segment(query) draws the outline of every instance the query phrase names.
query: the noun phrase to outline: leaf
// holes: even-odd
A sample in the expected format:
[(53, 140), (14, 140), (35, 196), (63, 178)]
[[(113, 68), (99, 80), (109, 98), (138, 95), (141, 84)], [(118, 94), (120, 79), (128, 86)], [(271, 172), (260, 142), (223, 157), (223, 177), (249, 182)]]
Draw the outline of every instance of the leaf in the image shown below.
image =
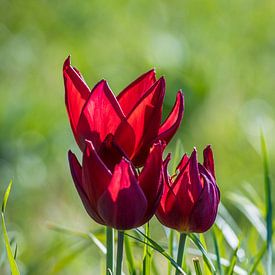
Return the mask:
[(125, 242), (124, 240), (125, 246), (125, 251), (127, 264), (129, 272), (129, 274), (136, 275), (135, 264), (133, 256), (132, 249), (129, 239), (129, 238), (126, 234), (125, 237)]
[(71, 235), (82, 238), (90, 240), (97, 246), (104, 255), (106, 254), (106, 248), (104, 244), (96, 237), (94, 233), (90, 232), (86, 233), (87, 232), (82, 232), (71, 229), (66, 228), (61, 226), (49, 223), (48, 225), (49, 229), (59, 232)]
[(10, 192), (12, 184), (12, 182), (11, 180), (5, 192), (2, 205), (2, 213), (6, 213), (5, 212), (6, 207)]
[(192, 233), (193, 234), (188, 234), (189, 237), (192, 241), (198, 248), (201, 252), (203, 256), (204, 261), (206, 264), (209, 270), (214, 274), (216, 274), (216, 270), (209, 256), (199, 239), (196, 235)]
[[(234, 270), (235, 273), (241, 275), (247, 275), (247, 271), (244, 270), (244, 269), (237, 265), (235, 265)], [(193, 255), (196, 256), (201, 256), (201, 251), (198, 249), (189, 248), (188, 251), (188, 253)], [(230, 262), (226, 259), (221, 257), (220, 259), (221, 263), (221, 265), (225, 267), (229, 267), (230, 266)], [(209, 258), (216, 261), (217, 260), (216, 255), (212, 253), (208, 253)]]
[(271, 181), (269, 173), (269, 166), (268, 161), (267, 148), (264, 136), (262, 130), (261, 132), (261, 142), (263, 158), (264, 178), (265, 193), (266, 213), (266, 225), (267, 233), (266, 231), (267, 251), (267, 273), (268, 275), (272, 275), (272, 201), (271, 197), (272, 193), (271, 188)]
[(59, 260), (56, 263), (53, 268), (53, 272), (55, 273), (59, 273), (62, 270), (68, 265), (77, 257), (89, 247), (89, 243), (85, 242), (87, 243), (83, 243), (82, 245), (75, 248), (69, 248), (71, 249), (67, 251), (69, 252)]
[(217, 269), (220, 275), (224, 274), (223, 273), (223, 272), (220, 259), (220, 255), (219, 248), (216, 235), (215, 231), (215, 227), (213, 227), (212, 232), (212, 234), (214, 246), (216, 256), (217, 264)]
[(4, 214), (6, 207), (12, 184), (12, 182), (11, 180), (5, 192), (3, 201), (2, 206), (2, 211), (1, 215), (2, 223), (2, 227), (5, 245), (7, 254), (12, 275), (20, 275), (20, 273), (17, 265), (11, 248), (7, 231), (5, 221)]
[(237, 258), (237, 253), (239, 249), (239, 245), (233, 252), (230, 262), (230, 264), (227, 270), (226, 274), (229, 275), (233, 275), (235, 264), (236, 266)]
[(266, 251), (267, 245), (265, 242), (264, 244), (260, 250), (257, 254), (255, 258), (253, 258), (252, 265), (250, 270), (248, 274), (253, 275), (256, 270), (258, 266), (258, 265), (263, 257)]
[[(144, 247), (143, 265), (143, 275), (150, 275), (151, 260), (152, 256), (151, 249), (147, 244), (148, 243), (148, 239), (147, 240), (146, 238), (145, 243), (146, 243)], [(149, 221), (145, 226), (145, 234), (147, 237), (148, 238), (150, 236), (150, 230)]]
[(197, 258), (193, 258), (193, 262), (196, 274), (197, 275), (202, 275), (202, 271), (200, 265), (199, 259)]
[(263, 240), (267, 239), (266, 238), (267, 232), (264, 219), (261, 214), (257, 206), (247, 198), (239, 194), (231, 192), (228, 197), (232, 201), (234, 206), (239, 209), (255, 228), (258, 232)]
[[(158, 252), (171, 262), (171, 263), (176, 269), (177, 270), (182, 274), (186, 274), (182, 269), (170, 255), (166, 252), (164, 248), (163, 248), (157, 243), (153, 240), (145, 235), (141, 230), (137, 229), (136, 229), (133, 231), (141, 235), (147, 239), (148, 239), (149, 243), (146, 244)], [(127, 234), (130, 237), (134, 239), (139, 242), (144, 243), (146, 243), (145, 242), (137, 237)]]

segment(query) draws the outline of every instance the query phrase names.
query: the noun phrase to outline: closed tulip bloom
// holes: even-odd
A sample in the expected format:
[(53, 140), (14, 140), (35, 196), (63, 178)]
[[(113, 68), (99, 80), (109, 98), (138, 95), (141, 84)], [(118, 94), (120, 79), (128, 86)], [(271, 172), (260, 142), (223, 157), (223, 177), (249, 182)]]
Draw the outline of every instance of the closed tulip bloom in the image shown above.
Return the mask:
[[(73, 153), (69, 151), (69, 160), (71, 172), (76, 188), (82, 200), (84, 206), (88, 214), (98, 223), (121, 230), (126, 230), (140, 226), (147, 222), (154, 214), (159, 203), (163, 191), (162, 170), (162, 159), (163, 145), (159, 142), (154, 144), (151, 149), (142, 171), (138, 174), (130, 161), (122, 155), (120, 161), (114, 166), (112, 170), (107, 167), (98, 154), (92, 142), (86, 140), (86, 145), (83, 154), (82, 167)], [(112, 140), (108, 146), (114, 146)]]
[(107, 143), (111, 135), (114, 141), (126, 157), (132, 161), (135, 166), (143, 166), (153, 143), (160, 139), (167, 144), (171, 139), (180, 125), (183, 116), (184, 106), (184, 100), (181, 91), (178, 92), (174, 106), (165, 121), (161, 124), (163, 100), (165, 93), (165, 81), (163, 77), (157, 80), (155, 75), (155, 71), (151, 70), (141, 76), (128, 86), (116, 97), (113, 93), (105, 80), (102, 80), (91, 90), (85, 82), (79, 71), (71, 66), (69, 56), (63, 65), (63, 72), (65, 88), (65, 98), (68, 115), (74, 136), (81, 150), (85, 151), (85, 140), (91, 140), (97, 152), (106, 151), (106, 146), (101, 144)]
[(165, 159), (163, 171), (164, 191), (156, 215), (159, 221), (164, 225), (184, 233), (195, 232), (199, 233), (207, 231), (213, 224), (215, 220), (220, 199), (220, 194), (219, 189), (216, 183), (215, 176), (213, 153), (209, 145), (204, 151), (204, 161), (203, 166), (198, 162), (196, 148), (192, 153), (189, 159), (188, 155), (184, 155), (177, 168), (177, 172), (174, 176), (170, 177), (167, 170), (168, 163), (170, 159), (170, 155)]

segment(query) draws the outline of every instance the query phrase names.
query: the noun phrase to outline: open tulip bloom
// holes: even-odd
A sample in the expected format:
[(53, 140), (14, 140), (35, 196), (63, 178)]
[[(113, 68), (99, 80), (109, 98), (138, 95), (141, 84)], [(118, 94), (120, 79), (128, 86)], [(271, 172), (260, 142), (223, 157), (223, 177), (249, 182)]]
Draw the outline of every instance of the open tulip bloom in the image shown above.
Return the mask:
[(157, 211), (156, 215), (159, 221), (164, 225), (184, 233), (195, 232), (199, 233), (207, 231), (213, 224), (215, 220), (220, 199), (220, 194), (219, 189), (216, 183), (215, 176), (213, 153), (209, 145), (204, 151), (204, 161), (202, 166), (198, 161), (196, 149), (194, 149), (190, 157), (190, 159), (185, 153), (177, 168), (177, 174), (171, 177), (169, 176), (167, 167), (170, 159), (170, 154), (164, 162), (164, 193)]
[(83, 155), (82, 168), (73, 152), (69, 151), (69, 160), (72, 176), (77, 190), (88, 213), (97, 223), (103, 224), (120, 230), (124, 230), (138, 227), (149, 221), (150, 218), (154, 215), (163, 191), (162, 172), (162, 157), (163, 145), (159, 142), (153, 145), (143, 168), (139, 176), (131, 162), (122, 156), (119, 162), (114, 167), (113, 171), (108, 169), (97, 153), (91, 141), (86, 141), (86, 146)]
[(182, 120), (184, 108), (184, 100), (181, 91), (178, 92), (174, 106), (172, 110), (164, 122), (161, 125), (163, 100), (165, 93), (165, 81), (163, 77), (156, 81), (155, 71), (151, 70), (141, 76), (128, 86), (116, 97), (113, 93), (105, 80), (101, 80), (92, 90), (88, 87), (79, 71), (71, 66), (69, 56), (65, 62), (63, 68), (63, 72), (65, 88), (65, 100), (71, 126), (76, 140), (81, 150), (84, 152), (86, 139), (92, 141), (94, 147), (102, 159), (111, 162), (112, 152), (106, 152), (106, 144), (111, 136), (114, 141), (127, 158), (130, 159), (135, 166), (139, 167), (143, 166), (149, 153), (151, 147), (154, 142), (161, 140), (167, 144), (176, 132)]

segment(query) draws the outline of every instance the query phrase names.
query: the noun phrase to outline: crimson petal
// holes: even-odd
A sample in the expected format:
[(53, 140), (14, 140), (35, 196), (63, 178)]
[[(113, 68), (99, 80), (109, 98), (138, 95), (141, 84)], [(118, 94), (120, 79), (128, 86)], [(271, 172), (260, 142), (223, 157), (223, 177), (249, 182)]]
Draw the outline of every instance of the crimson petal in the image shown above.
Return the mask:
[(104, 140), (108, 134), (113, 134), (124, 117), (124, 115), (113, 93), (110, 89), (106, 81), (102, 80), (94, 87), (91, 93), (89, 98), (86, 103), (81, 114), (77, 130), (78, 134), (81, 138), (82, 144), (82, 151), (85, 143), (85, 139), (88, 139), (92, 141), (95, 148), (98, 151), (101, 144)]
[(213, 153), (210, 145), (209, 145), (204, 149), (203, 154), (204, 158), (204, 162), (203, 164), (206, 169), (211, 173), (214, 178), (215, 178), (215, 174), (214, 161)]
[(147, 208), (147, 204), (146, 199), (140, 187), (139, 186), (130, 162), (123, 158), (119, 164), (115, 166), (114, 172), (110, 183), (106, 191), (102, 195), (98, 201), (98, 208), (100, 215), (106, 224), (117, 229), (125, 230), (133, 228), (138, 226), (143, 218)]
[(177, 94), (176, 101), (170, 113), (159, 129), (158, 134), (158, 139), (164, 140), (167, 145), (176, 132), (179, 127), (183, 117), (184, 109), (184, 99), (183, 95), (181, 91), (180, 90)]
[(82, 171), (83, 185), (90, 200), (96, 209), (97, 201), (101, 195), (106, 189), (111, 180), (112, 176), (111, 172), (107, 168), (98, 155), (91, 141), (86, 140), (86, 148), (83, 155), (83, 167)]
[(70, 55), (65, 61), (63, 67), (63, 72), (65, 91), (65, 101), (68, 114), (70, 122), (76, 141), (80, 144), (79, 137), (77, 131), (77, 127), (79, 122), (80, 116), (82, 109), (90, 94), (90, 89), (84, 81), (79, 72), (72, 67), (70, 63)]
[(139, 182), (140, 186), (144, 193), (147, 200), (148, 205), (147, 206), (147, 210), (144, 219), (142, 223), (146, 223), (154, 214), (159, 203), (161, 196), (163, 192), (162, 169), (162, 154), (164, 147), (159, 141), (158, 143), (154, 144), (150, 153), (145, 163), (145, 165), (139, 177)]
[(122, 109), (125, 115), (127, 116), (132, 110), (137, 103), (143, 96), (148, 90), (156, 81), (155, 71), (156, 70), (152, 69), (139, 77), (123, 90), (117, 97), (117, 98)]
[(98, 214), (96, 208), (93, 207), (90, 202), (82, 183), (82, 169), (75, 155), (70, 151), (68, 153), (68, 158), (71, 172), (74, 183), (79, 195), (86, 210), (89, 215), (97, 222), (101, 224), (105, 224), (104, 223)]
[(160, 123), (161, 122), (162, 106), (165, 90), (165, 82), (164, 78), (160, 78), (148, 91), (144, 96), (137, 104), (130, 114), (120, 125), (117, 130), (115, 134), (115, 139), (117, 143), (121, 146), (123, 150), (127, 155), (133, 162), (135, 166), (142, 166), (144, 163), (149, 152), (151, 146), (154, 140), (157, 135)]
[(190, 216), (190, 231), (199, 233), (207, 231), (213, 224), (215, 220), (217, 213), (218, 206), (220, 199), (219, 190), (215, 182), (212, 181), (213, 177), (211, 177), (205, 169), (201, 165), (200, 169), (205, 171), (200, 173), (204, 180), (204, 186), (198, 199), (194, 207)]

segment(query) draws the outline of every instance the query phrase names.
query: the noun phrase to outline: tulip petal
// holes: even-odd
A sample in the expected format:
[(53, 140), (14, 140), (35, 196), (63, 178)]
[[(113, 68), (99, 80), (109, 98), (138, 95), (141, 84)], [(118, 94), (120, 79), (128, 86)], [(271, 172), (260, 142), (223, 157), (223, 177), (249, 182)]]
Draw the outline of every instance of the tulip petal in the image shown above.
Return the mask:
[(206, 169), (211, 173), (214, 178), (215, 178), (215, 174), (214, 161), (213, 153), (210, 145), (209, 145), (204, 149), (203, 154), (204, 158), (204, 162), (203, 164)]
[(122, 109), (125, 115), (127, 116), (132, 110), (137, 103), (143, 96), (148, 90), (156, 81), (155, 71), (156, 70), (152, 69), (139, 77), (123, 90), (117, 97), (117, 98)]
[[(204, 186), (198, 199), (190, 215), (190, 231), (199, 233), (207, 231), (213, 224), (216, 218), (219, 203), (220, 199), (219, 190), (215, 182), (212, 181), (211, 178), (214, 179), (208, 174), (208, 170), (201, 173), (204, 180)], [(203, 170), (203, 166), (201, 169)]]
[(181, 171), (185, 169), (185, 167), (187, 164), (189, 160), (189, 156), (188, 158), (187, 154), (184, 154), (181, 160), (176, 169), (176, 170)]
[(166, 226), (177, 230), (183, 232), (187, 231), (188, 225), (188, 218), (186, 214), (185, 214), (183, 210), (185, 201), (182, 198), (175, 195), (172, 189), (171, 190), (170, 188), (165, 197), (166, 198), (162, 197), (161, 202), (157, 210), (156, 215), (156, 216), (161, 223)]
[(97, 202), (98, 199), (107, 188), (110, 182), (112, 177), (111, 173), (102, 161), (98, 155), (94, 147), (92, 142), (86, 140), (86, 148), (83, 155), (83, 166), (82, 170), (83, 186), (85, 188), (87, 195), (95, 208), (96, 208)]
[(108, 134), (113, 134), (124, 117), (124, 115), (118, 103), (116, 98), (105, 80), (102, 80), (94, 87), (82, 111), (77, 129), (78, 135), (80, 136), (82, 143), (82, 150), (86, 138), (92, 141), (97, 151), (104, 140)]
[(86, 210), (89, 215), (97, 222), (101, 224), (105, 224), (104, 223), (98, 214), (96, 208), (93, 208), (91, 204), (84, 188), (82, 184), (82, 169), (75, 155), (70, 151), (68, 153), (68, 158), (71, 172), (74, 183), (79, 195)]
[[(202, 184), (200, 180), (197, 157), (197, 153), (196, 149), (194, 149), (188, 161), (180, 172), (172, 186), (173, 192), (177, 198), (181, 197), (181, 200), (185, 207), (182, 207), (182, 211), (186, 217), (188, 216), (192, 210), (194, 204), (198, 198), (202, 189)], [(187, 158), (182, 158), (185, 159)]]
[(161, 120), (162, 109), (162, 105), (165, 91), (165, 82), (164, 78), (160, 78), (148, 91), (125, 120), (121, 123), (117, 130), (115, 134), (115, 139), (118, 145), (120, 145), (129, 158), (132, 159), (135, 166), (142, 166), (144, 163), (149, 152), (151, 146), (154, 140), (157, 135)]
[(164, 140), (167, 145), (171, 139), (174, 135), (179, 127), (183, 117), (184, 109), (184, 99), (183, 95), (181, 91), (180, 90), (177, 94), (176, 101), (170, 113), (159, 129), (158, 134), (158, 139)]
[(139, 176), (139, 182), (140, 186), (144, 193), (147, 200), (148, 206), (147, 204), (147, 209), (143, 223), (146, 223), (154, 214), (159, 203), (161, 195), (162, 195), (163, 191), (162, 168), (162, 154), (164, 147), (159, 141), (158, 143), (154, 144), (150, 153), (145, 163), (145, 165)]
[(130, 162), (123, 158), (121, 162), (117, 165), (115, 167), (112, 179), (106, 191), (103, 193), (98, 202), (98, 207), (100, 215), (103, 219), (106, 224), (117, 229), (124, 230), (133, 228), (139, 226), (143, 218), (147, 208), (147, 204), (146, 199), (140, 187), (139, 186)]
[(65, 61), (63, 67), (63, 73), (65, 89), (65, 101), (68, 114), (73, 132), (77, 142), (79, 143), (79, 140), (77, 132), (77, 127), (82, 109), (90, 94), (90, 89), (84, 81), (79, 72), (73, 68), (70, 64), (70, 56)]

